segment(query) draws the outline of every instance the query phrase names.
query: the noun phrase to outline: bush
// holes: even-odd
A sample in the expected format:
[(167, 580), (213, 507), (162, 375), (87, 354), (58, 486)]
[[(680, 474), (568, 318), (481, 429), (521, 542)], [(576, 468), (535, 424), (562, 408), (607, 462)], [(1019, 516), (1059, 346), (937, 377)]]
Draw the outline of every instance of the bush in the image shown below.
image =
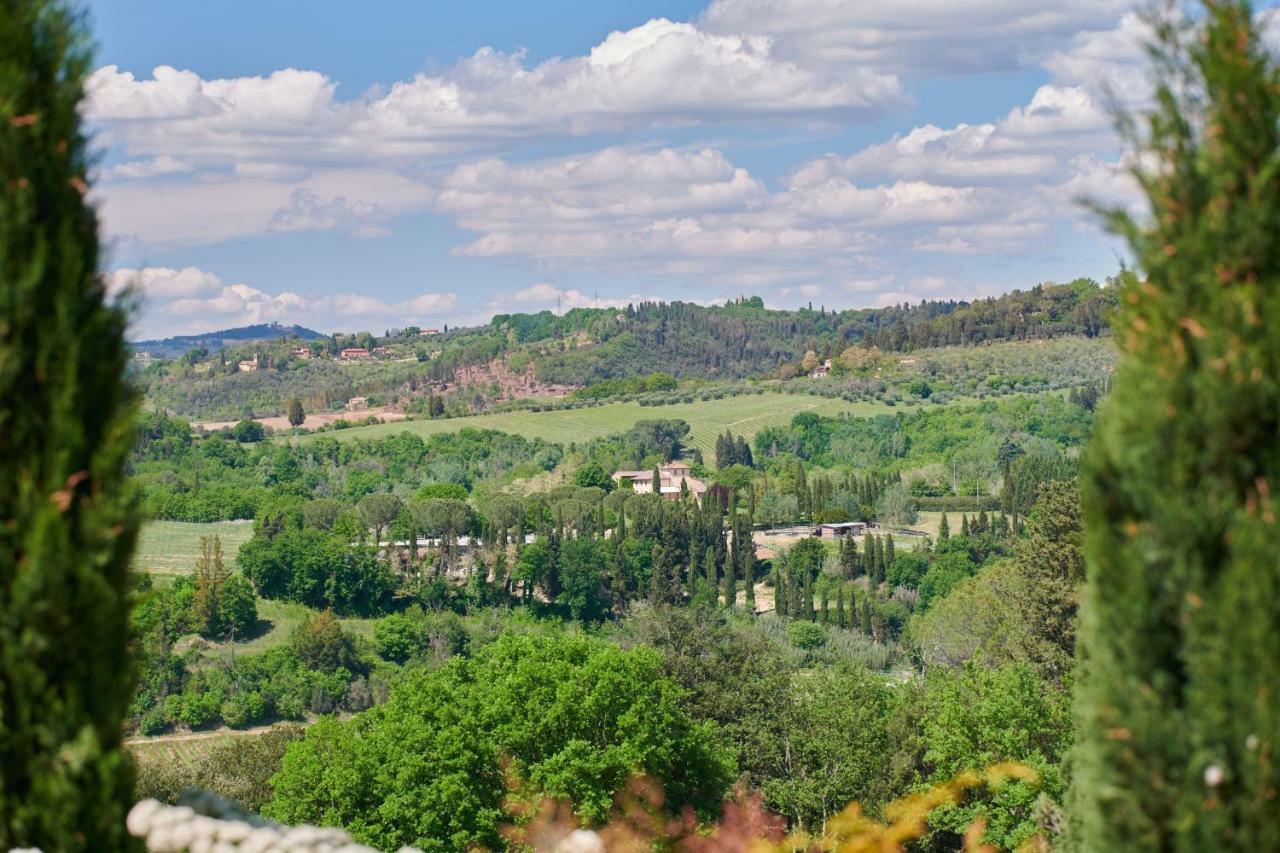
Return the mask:
[(401, 664), (421, 653), (427, 645), (418, 621), (404, 614), (393, 614), (381, 618), (374, 624), (373, 641), (375, 650), (382, 659)]
[(262, 441), (265, 437), (265, 428), (260, 422), (249, 419), (242, 419), (231, 428), (230, 433), (235, 440), (242, 443), (252, 443)]
[(805, 621), (792, 621), (787, 628), (788, 640), (796, 647), (807, 651), (815, 649), (825, 645), (827, 638), (827, 631), (821, 624)]
[(357, 656), (352, 638), (346, 633), (331, 610), (308, 616), (293, 632), (289, 644), (305, 667), (323, 672), (332, 672), (341, 668), (350, 673), (363, 670), (364, 666)]

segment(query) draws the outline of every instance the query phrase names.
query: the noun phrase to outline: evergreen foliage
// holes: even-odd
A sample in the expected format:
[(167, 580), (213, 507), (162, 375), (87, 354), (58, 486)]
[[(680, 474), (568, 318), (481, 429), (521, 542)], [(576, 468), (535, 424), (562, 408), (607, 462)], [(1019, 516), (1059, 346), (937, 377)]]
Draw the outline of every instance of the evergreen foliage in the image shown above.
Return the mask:
[(98, 271), (97, 219), (86, 199), (89, 158), (78, 112), (92, 57), (80, 20), (60, 2), (8, 0), (0, 5), (0, 848), (39, 847), (48, 850), (113, 850), (130, 846), (123, 819), (132, 796), (132, 773), (121, 747), (121, 726), (134, 688), (128, 646), (128, 566), (138, 527), (124, 488), (123, 471), (133, 434), (133, 396), (121, 379), (127, 363), (124, 310), (110, 304)]
[(1126, 125), (1144, 155), (1136, 172), (1152, 211), (1141, 221), (1114, 212), (1110, 222), (1131, 244), (1141, 271), (1124, 281), (1116, 333), (1122, 355), (1111, 394), (1103, 404), (1082, 477), (1088, 570), (1081, 615), (1082, 672), (1077, 695), (1078, 732), (1071, 807), (1075, 840), (1082, 850), (1263, 850), (1280, 848), (1280, 766), (1275, 759), (1280, 737), (1280, 573), (1276, 494), (1280, 480), (1280, 210), (1280, 72), (1249, 2), (1219, 0), (1188, 20), (1157, 20), (1157, 106), (1141, 121)]

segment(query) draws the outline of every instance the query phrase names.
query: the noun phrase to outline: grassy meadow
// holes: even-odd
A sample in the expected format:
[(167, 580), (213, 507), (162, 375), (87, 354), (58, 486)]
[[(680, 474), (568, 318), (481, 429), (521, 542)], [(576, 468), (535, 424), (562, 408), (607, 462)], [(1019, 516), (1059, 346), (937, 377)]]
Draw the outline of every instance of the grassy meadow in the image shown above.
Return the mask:
[[(713, 456), (716, 437), (727, 429), (749, 440), (764, 427), (788, 424), (796, 414), (807, 411), (824, 417), (847, 413), (858, 417), (898, 411), (879, 402), (852, 402), (804, 394), (764, 393), (713, 400), (644, 407), (635, 402), (616, 402), (590, 408), (541, 412), (519, 411), (437, 420), (422, 419), (351, 428), (323, 434), (344, 441), (357, 438), (374, 439), (407, 431), (423, 436), (456, 431), (465, 428), (490, 429), (558, 443), (583, 442), (625, 431), (641, 419), (684, 419), (692, 428), (688, 444), (701, 450), (710, 460)], [(307, 442), (312, 436), (304, 436), (296, 440)]]
[(225, 562), (234, 568), (236, 555), (241, 545), (251, 537), (254, 525), (249, 521), (237, 521), (206, 523), (194, 523), (170, 521), (152, 521), (143, 524), (134, 558), (134, 568), (139, 571), (157, 574), (186, 574), (191, 572), (200, 553), (201, 536), (219, 535)]

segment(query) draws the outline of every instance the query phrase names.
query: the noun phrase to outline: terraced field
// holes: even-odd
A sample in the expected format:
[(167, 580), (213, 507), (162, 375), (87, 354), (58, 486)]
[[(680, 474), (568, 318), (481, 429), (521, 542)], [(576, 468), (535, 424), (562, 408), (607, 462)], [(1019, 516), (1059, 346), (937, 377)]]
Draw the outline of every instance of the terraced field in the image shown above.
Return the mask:
[(127, 739), (124, 746), (140, 761), (169, 763), (193, 768), (198, 760), (207, 755), (214, 747), (233, 739), (257, 737), (281, 724), (273, 724), (238, 730), (223, 728), (214, 730), (185, 733), (176, 733), (151, 737), (140, 736)]
[(253, 529), (252, 522), (242, 521), (208, 523), (194, 523), (167, 521), (153, 521), (143, 524), (134, 558), (134, 567), (140, 571), (159, 574), (186, 574), (193, 570), (196, 560), (200, 553), (200, 540), (202, 536), (219, 535), (226, 565), (235, 567), (235, 557), (241, 545), (251, 537)]
[[(708, 455), (713, 454), (716, 436), (728, 429), (749, 439), (766, 426), (787, 424), (797, 414), (807, 411), (826, 416), (848, 413), (863, 416), (899, 411), (878, 402), (851, 402), (802, 394), (766, 393), (670, 405), (643, 407), (634, 402), (620, 402), (584, 409), (541, 412), (513, 412), (440, 420), (414, 420), (360, 427), (326, 433), (341, 441), (383, 437), (407, 431), (425, 436), (455, 431), (465, 428), (491, 429), (559, 443), (582, 442), (624, 431), (643, 419), (683, 419), (692, 426), (689, 444)], [(312, 436), (303, 436), (298, 441), (310, 441)]]

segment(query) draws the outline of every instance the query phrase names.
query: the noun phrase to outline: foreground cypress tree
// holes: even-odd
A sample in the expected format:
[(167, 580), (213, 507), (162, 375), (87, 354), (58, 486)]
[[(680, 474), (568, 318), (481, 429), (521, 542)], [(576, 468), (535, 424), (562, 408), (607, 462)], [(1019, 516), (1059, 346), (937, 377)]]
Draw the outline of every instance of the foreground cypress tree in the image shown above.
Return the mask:
[(1124, 282), (1116, 335), (1123, 353), (1112, 395), (1103, 405), (1082, 476), (1087, 582), (1081, 606), (1078, 726), (1071, 804), (1072, 834), (1080, 850), (1280, 850), (1280, 528), (1276, 498), (1280, 481), (1280, 74), (1266, 52), (1249, 4), (1238, 0), (1208, 3), (1195, 26), (1163, 22), (1157, 28), (1158, 104), (1144, 120), (1127, 125), (1148, 167), (1136, 173), (1152, 208), (1145, 222), (1112, 213), (1112, 225), (1130, 241), (1142, 274)]
[(110, 305), (98, 274), (97, 220), (85, 201), (87, 157), (77, 111), (91, 58), (80, 23), (62, 4), (37, 0), (0, 0), (0, 848), (38, 846), (45, 850), (115, 850), (130, 845), (123, 821), (132, 793), (131, 767), (121, 748), (121, 725), (133, 690), (128, 653), (128, 565), (138, 526), (124, 494), (123, 470), (132, 441), (133, 397), (121, 379), (126, 366), (125, 313)]

